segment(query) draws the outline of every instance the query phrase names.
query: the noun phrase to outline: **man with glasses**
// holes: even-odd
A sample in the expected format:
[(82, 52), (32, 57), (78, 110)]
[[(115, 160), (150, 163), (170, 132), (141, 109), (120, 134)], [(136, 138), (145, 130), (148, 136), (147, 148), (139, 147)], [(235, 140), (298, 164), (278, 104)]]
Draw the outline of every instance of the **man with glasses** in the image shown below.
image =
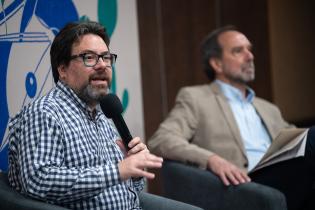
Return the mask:
[(36, 100), (27, 106), (10, 121), (9, 128), (9, 182), (14, 189), (27, 196), (73, 209), (140, 209), (138, 194), (143, 188), (145, 178), (152, 179), (155, 175), (143, 169), (150, 168), (161, 168), (163, 159), (149, 153), (145, 144), (137, 137), (130, 141), (128, 154), (121, 152), (126, 151), (114, 127), (101, 111), (99, 107), (99, 100), (107, 94), (111, 85), (112, 75), (112, 67), (115, 63), (117, 56), (109, 51), (109, 38), (101, 25), (95, 22), (68, 23), (55, 37), (50, 50), (52, 70), (56, 86), (46, 95)]

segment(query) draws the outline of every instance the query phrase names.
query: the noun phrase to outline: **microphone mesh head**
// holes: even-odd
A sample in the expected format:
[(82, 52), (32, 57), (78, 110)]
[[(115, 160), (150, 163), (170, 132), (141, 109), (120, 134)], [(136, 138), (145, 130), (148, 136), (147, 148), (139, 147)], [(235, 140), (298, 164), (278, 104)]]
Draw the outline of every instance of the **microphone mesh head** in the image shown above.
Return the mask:
[(119, 98), (114, 94), (110, 93), (111, 94), (108, 94), (104, 97), (102, 98), (100, 102), (100, 106), (103, 112), (107, 118), (112, 118), (116, 116), (119, 116), (123, 111), (123, 107)]

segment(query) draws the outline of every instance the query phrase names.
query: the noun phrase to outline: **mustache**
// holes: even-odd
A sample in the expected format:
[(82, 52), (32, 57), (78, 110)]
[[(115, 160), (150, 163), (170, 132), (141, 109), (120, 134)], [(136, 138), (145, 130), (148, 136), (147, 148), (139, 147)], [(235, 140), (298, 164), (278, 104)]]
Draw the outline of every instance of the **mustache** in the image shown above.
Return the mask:
[(104, 80), (108, 81), (110, 80), (109, 76), (105, 73), (97, 73), (90, 75), (89, 80), (89, 81), (94, 80)]
[(242, 65), (243, 68), (254, 68), (255, 67), (254, 62), (250, 61), (251, 62), (248, 62)]

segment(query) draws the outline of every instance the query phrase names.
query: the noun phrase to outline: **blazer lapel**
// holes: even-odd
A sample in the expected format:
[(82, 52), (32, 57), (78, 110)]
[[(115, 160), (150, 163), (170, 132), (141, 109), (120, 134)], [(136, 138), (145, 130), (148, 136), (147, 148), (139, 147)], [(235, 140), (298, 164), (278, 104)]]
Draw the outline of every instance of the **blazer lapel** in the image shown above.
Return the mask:
[(210, 86), (213, 92), (215, 93), (217, 101), (221, 108), (224, 116), (231, 130), (235, 140), (239, 146), (244, 156), (247, 157), (244, 145), (238, 126), (233, 114), (233, 113), (225, 97), (222, 93), (219, 87), (216, 83), (212, 83)]
[(254, 98), (253, 104), (264, 125), (271, 139), (271, 141), (276, 137), (274, 133), (271, 132), (272, 129), (269, 127), (271, 124), (270, 122), (269, 124), (266, 118), (267, 114), (265, 114), (263, 107), (260, 106)]

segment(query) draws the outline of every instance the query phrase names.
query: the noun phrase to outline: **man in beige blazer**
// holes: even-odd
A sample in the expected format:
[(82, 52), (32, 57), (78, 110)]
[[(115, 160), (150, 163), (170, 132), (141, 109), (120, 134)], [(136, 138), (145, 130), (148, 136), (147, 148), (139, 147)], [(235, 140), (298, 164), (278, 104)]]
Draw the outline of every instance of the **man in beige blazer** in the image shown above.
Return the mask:
[[(310, 192), (315, 175), (308, 170), (315, 167), (308, 162), (315, 162), (313, 147), (315, 139), (313, 129), (309, 131), (306, 138), (297, 145), (305, 151), (305, 156), (298, 158), (289, 158), (285, 160), (257, 170), (251, 173), (247, 173), (254, 168), (269, 148), (268, 154), (275, 154), (278, 150), (269, 147), (277, 140), (277, 136), (282, 132), (291, 131), (285, 138), (292, 139), (303, 133), (308, 133), (303, 129), (298, 129), (284, 121), (278, 108), (273, 104), (263, 99), (256, 97), (247, 84), (255, 79), (254, 57), (251, 50), (252, 46), (247, 37), (232, 26), (217, 29), (208, 35), (202, 45), (202, 51), (207, 75), (211, 80), (216, 79), (210, 84), (182, 88), (177, 95), (175, 106), (153, 136), (148, 140), (148, 146), (152, 152), (165, 158), (193, 164), (210, 171), (219, 176), (225, 185), (237, 185), (251, 180), (277, 188), (286, 195), (289, 209), (300, 209), (305, 204)], [(231, 92), (237, 92), (247, 107), (243, 113), (243, 108), (234, 102), (235, 96), (231, 97)], [(262, 134), (262, 140), (258, 146), (254, 144), (259, 139), (253, 139), (257, 132)], [(253, 123), (242, 124), (243, 120), (252, 119)], [(288, 175), (298, 172), (298, 176)], [(297, 177), (305, 182), (300, 183)], [(284, 149), (288, 145), (282, 145)], [(251, 137), (249, 130), (253, 133)], [(240, 114), (238, 109), (242, 110)]]

